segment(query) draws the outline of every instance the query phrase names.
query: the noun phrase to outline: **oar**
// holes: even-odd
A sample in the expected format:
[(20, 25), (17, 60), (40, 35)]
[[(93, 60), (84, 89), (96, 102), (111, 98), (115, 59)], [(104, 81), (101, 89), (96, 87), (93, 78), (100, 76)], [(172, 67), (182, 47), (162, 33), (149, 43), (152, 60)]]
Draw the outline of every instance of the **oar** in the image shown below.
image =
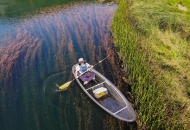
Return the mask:
[[(69, 86), (71, 83), (72, 82), (76, 79), (80, 77), (82, 74), (76, 78), (72, 79), (74, 80), (69, 81), (62, 85), (58, 87), (60, 91), (61, 90), (66, 90)], [(101, 60), (92, 67), (91, 69), (95, 66), (100, 63), (106, 59), (107, 59), (108, 55), (107, 57)], [(87, 69), (84, 73), (89, 70)]]

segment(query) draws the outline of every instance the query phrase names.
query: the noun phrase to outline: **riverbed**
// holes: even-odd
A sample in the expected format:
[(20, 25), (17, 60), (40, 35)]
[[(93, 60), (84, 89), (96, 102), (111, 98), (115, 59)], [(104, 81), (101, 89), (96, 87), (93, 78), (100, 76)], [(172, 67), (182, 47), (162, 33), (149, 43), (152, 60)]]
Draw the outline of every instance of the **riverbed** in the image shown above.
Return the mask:
[(68, 90), (59, 93), (55, 92), (53, 87), (56, 83), (60, 85), (74, 78), (71, 72), (72, 65), (78, 62), (78, 59), (82, 57), (90, 64), (95, 64), (100, 60), (109, 55), (108, 59), (94, 68), (99, 71), (120, 88), (122, 84), (120, 70), (116, 54), (114, 52), (110, 28), (113, 17), (118, 5), (94, 1), (53, 1), (49, 2), (45, 1), (33, 1), (20, 2), (2, 1), (0, 7), (0, 56), (0, 128), (6, 130), (19, 130), (23, 129), (34, 130), (57, 130), (55, 129), (68, 130), (122, 130), (128, 128), (128, 124), (111, 116), (93, 103), (80, 88), (76, 82), (72, 82)]

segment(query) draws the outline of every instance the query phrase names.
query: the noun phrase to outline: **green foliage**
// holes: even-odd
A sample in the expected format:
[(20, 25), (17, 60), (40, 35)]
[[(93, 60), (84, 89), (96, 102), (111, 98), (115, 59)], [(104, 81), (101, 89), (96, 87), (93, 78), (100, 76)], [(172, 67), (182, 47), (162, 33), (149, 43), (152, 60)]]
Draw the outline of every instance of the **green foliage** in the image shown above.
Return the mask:
[(114, 37), (116, 47), (119, 48), (120, 55), (124, 62), (125, 70), (129, 75), (129, 79), (131, 80), (133, 92), (136, 98), (135, 103), (137, 110), (139, 120), (138, 123), (139, 129), (153, 129), (151, 130), (160, 129), (190, 129), (189, 123), (190, 119), (189, 102), (187, 95), (190, 91), (188, 82), (190, 82), (189, 72), (190, 68), (190, 44), (184, 39), (188, 39), (189, 33), (189, 22), (184, 13), (164, 2), (155, 2), (150, 0), (142, 1), (135, 0), (131, 3), (124, 0), (120, 0), (119, 6), (114, 18), (112, 26), (112, 30)]
[(186, 18), (187, 14), (176, 8), (175, 8), (169, 4), (161, 1), (153, 2), (148, 2), (148, 4), (143, 1), (139, 1), (141, 2), (135, 2), (129, 9), (129, 11), (132, 13), (130, 14), (133, 18), (132, 24), (133, 23), (134, 23), (138, 31), (140, 30), (145, 33), (151, 35), (152, 29), (154, 29), (154, 27), (158, 27), (159, 29), (166, 30), (169, 28), (173, 30), (173, 31), (177, 31), (181, 33), (181, 35), (185, 37), (185, 38), (189, 38), (190, 34), (190, 23), (188, 19)]

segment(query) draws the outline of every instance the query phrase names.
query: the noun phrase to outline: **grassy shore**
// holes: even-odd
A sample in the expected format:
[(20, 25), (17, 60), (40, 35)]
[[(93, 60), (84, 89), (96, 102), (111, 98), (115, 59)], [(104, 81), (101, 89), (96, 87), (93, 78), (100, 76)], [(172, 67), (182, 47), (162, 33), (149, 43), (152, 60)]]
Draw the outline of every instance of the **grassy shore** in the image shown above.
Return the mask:
[(114, 42), (120, 53), (120, 56), (124, 62), (125, 70), (129, 77), (135, 99), (135, 107), (138, 117), (137, 121), (139, 129), (147, 129), (158, 130), (163, 129), (174, 130), (190, 129), (190, 55), (190, 10), (190, 4), (184, 0), (185, 1), (169, 0), (164, 0), (156, 2), (151, 0), (141, 1), (143, 0), (134, 0), (132, 1), (120, 0), (118, 9), (114, 17), (112, 25), (112, 31), (114, 38)]

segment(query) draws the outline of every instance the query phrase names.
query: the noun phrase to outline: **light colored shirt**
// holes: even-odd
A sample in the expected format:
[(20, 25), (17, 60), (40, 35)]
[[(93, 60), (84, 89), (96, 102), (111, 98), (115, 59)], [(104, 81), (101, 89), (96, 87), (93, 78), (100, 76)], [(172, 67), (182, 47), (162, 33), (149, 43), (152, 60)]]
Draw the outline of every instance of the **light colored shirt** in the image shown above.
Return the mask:
[[(79, 65), (76, 65), (76, 66), (75, 70), (76, 68), (75, 75), (76, 76), (78, 76), (78, 71), (80, 75), (81, 74), (84, 72), (81, 70), (81, 66)], [(86, 65), (88, 70), (89, 66), (90, 68), (90, 64), (86, 63), (83, 65), (82, 66), (85, 66)]]

